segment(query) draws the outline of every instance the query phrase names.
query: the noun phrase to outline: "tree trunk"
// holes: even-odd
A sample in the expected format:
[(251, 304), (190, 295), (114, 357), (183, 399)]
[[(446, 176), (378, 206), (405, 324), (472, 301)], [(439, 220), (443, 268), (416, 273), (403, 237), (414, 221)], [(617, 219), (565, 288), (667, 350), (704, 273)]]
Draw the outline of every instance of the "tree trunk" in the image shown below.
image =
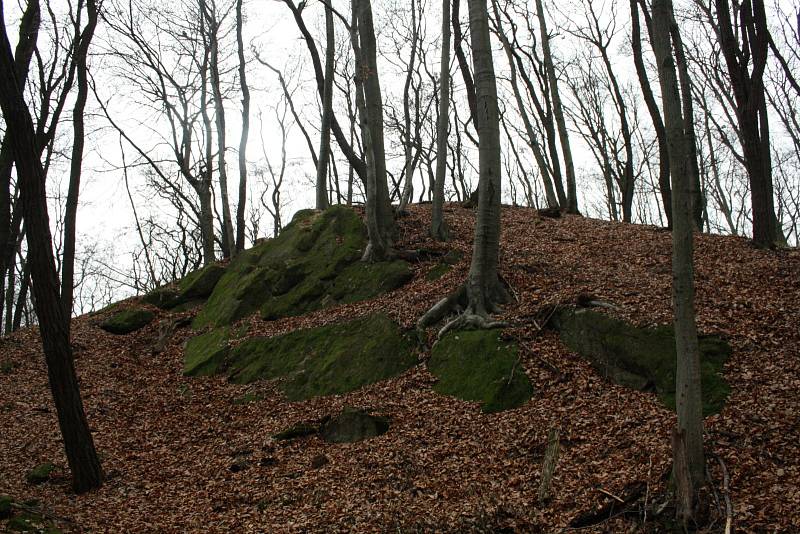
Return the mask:
[[(641, 32), (639, 19), (638, 0), (631, 0), (630, 4), (632, 23), (632, 47), (634, 63), (643, 97), (654, 127), (658, 144), (659, 154), (659, 188), (663, 207), (667, 220), (667, 227), (672, 228), (671, 190), (670, 181), (669, 156), (665, 129), (661, 114), (652, 91), (645, 67), (642, 54)], [(641, 9), (645, 9), (647, 4), (643, 4)]]
[(439, 112), (437, 128), (437, 141), (436, 172), (434, 181), (431, 228), (431, 235), (435, 240), (443, 241), (449, 239), (449, 231), (443, 215), (444, 193), (444, 187), (448, 149), (447, 141), (449, 122), (450, 88), (450, 42), (451, 38), (450, 25), (450, 0), (442, 0), (442, 45), (440, 67), (440, 91)]
[(326, 46), (326, 53), (325, 74), (323, 96), (323, 107), (321, 123), (321, 135), (316, 183), (316, 208), (321, 210), (326, 209), (329, 205), (327, 193), (327, 181), (330, 147), (330, 137), (333, 91), (334, 63), (334, 54), (335, 50), (333, 16), (330, 6), (325, 5)]
[(547, 29), (542, 0), (536, 0), (536, 7), (539, 20), (545, 68), (549, 84), (550, 93), (553, 105), (553, 111), (558, 129), (559, 139), (565, 164), (567, 188), (567, 212), (574, 214), (579, 214), (577, 195), (577, 191), (575, 171), (573, 162), (570, 142), (558, 86), (558, 78), (556, 74), (550, 46), (550, 37)]
[(247, 146), (249, 135), (250, 109), (250, 93), (246, 75), (246, 64), (242, 31), (243, 27), (243, 0), (236, 0), (236, 29), (239, 79), (242, 96), (242, 125), (240, 138), (238, 158), (239, 172), (239, 182), (236, 224), (236, 251), (242, 251), (245, 246), (245, 233), (246, 227), (245, 218), (247, 195)]
[[(693, 231), (691, 185), (694, 166), (690, 163), (691, 151), (687, 123), (684, 119), (673, 53), (673, 44), (669, 36), (678, 30), (673, 27), (671, 0), (653, 0), (653, 46), (657, 62), (661, 87), (666, 133), (668, 142), (672, 180), (673, 237), (672, 265), (673, 269), (673, 288), (672, 293), (677, 356), (676, 371), (676, 403), (678, 418), (678, 428), (685, 442), (685, 457), (692, 487), (696, 488), (704, 482), (703, 429), (699, 350), (695, 320), (693, 270)], [(683, 98), (692, 98), (689, 92), (683, 94)]]
[(471, 265), (466, 284), (469, 313), (483, 317), (496, 310), (496, 304), (505, 299), (505, 292), (500, 283), (498, 272), (500, 229), (500, 207), (502, 186), (499, 118), (496, 83), (492, 57), (486, 0), (469, 0), (469, 15), (476, 97), (476, 126), (479, 137), (479, 166), (478, 205)]
[(356, 55), (357, 61), (357, 77), (363, 89), (363, 97), (360, 111), (365, 154), (367, 161), (367, 224), (369, 232), (369, 243), (364, 253), (364, 261), (382, 261), (391, 250), (394, 231), (394, 221), (389, 196), (386, 170), (383, 127), (383, 115), (381, 91), (377, 67), (375, 37), (370, 0), (358, 0), (354, 4), (357, 25), (354, 29), (357, 33)]
[(84, 146), (84, 112), (88, 95), (88, 70), (87, 61), (88, 51), (98, 20), (98, 10), (95, 0), (86, 0), (88, 20), (86, 27), (82, 32), (76, 48), (73, 60), (76, 65), (78, 90), (73, 110), (73, 145), (70, 164), (70, 176), (64, 216), (64, 239), (62, 261), (61, 300), (68, 318), (72, 316), (74, 283), (74, 270), (77, 214)]
[(103, 475), (83, 407), (70, 344), (68, 323), (69, 319), (60, 301), (58, 276), (53, 254), (48, 214), (44, 171), (38, 153), (33, 123), (22, 95), (14, 69), (14, 61), (5, 28), (5, 21), (0, 4), (0, 64), (0, 104), (7, 127), (13, 131), (12, 142), (21, 192), (22, 205), (26, 222), (29, 261), (33, 283), (34, 299), (50, 383), (69, 466), (73, 477), (73, 489), (79, 494), (102, 485)]
[(218, 165), (219, 183), (223, 222), (222, 249), (224, 257), (235, 257), (235, 246), (234, 231), (228, 191), (228, 182), (226, 158), (226, 122), (219, 66), (219, 22), (213, 7), (209, 8), (204, 0), (201, 0), (202, 9), (208, 25), (208, 46), (210, 46), (209, 69), (213, 100), (215, 111), (215, 120), (218, 150)]
[(756, 246), (769, 247), (779, 243), (774, 205), (771, 168), (767, 163), (770, 156), (764, 149), (769, 146), (769, 129), (761, 130), (760, 126), (767, 121), (760, 117), (765, 96), (763, 76), (767, 60), (769, 34), (763, 0), (754, 0), (740, 4), (741, 37), (744, 41), (741, 49), (734, 33), (728, 0), (715, 0), (719, 43), (726, 61), (731, 87), (734, 94), (741, 141), (746, 168), (750, 182), (753, 226), (753, 238)]

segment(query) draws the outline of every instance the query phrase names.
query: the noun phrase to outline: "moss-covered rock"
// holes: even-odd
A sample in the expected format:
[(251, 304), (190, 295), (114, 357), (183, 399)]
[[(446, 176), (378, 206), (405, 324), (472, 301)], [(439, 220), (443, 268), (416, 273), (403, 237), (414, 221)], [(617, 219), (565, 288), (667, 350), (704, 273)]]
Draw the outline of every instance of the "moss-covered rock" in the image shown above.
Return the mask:
[(297, 330), (281, 336), (249, 338), (231, 349), (227, 348), (224, 329), (218, 329), (193, 339), (187, 345), (185, 371), (188, 375), (226, 373), (232, 382), (244, 384), (257, 380), (282, 378), (281, 387), (291, 401), (325, 395), (345, 393), (398, 374), (416, 364), (413, 342), (403, 334), (395, 323), (383, 314), (373, 314), (355, 320), (316, 328)]
[(142, 301), (163, 309), (176, 309), (189, 303), (192, 307), (210, 296), (218, 282), (225, 272), (225, 267), (218, 264), (211, 264), (190, 273), (175, 283), (158, 288), (142, 296)]
[[(589, 360), (595, 368), (611, 381), (624, 386), (643, 391), (654, 390), (664, 404), (671, 409), (675, 409), (675, 377), (676, 355), (674, 329), (670, 326), (651, 328), (640, 328), (597, 311), (583, 308), (575, 309), (565, 308), (554, 314), (551, 323), (559, 332), (562, 340), (569, 348)], [(704, 415), (719, 413), (730, 391), (722, 376), (722, 366), (731, 354), (731, 349), (724, 340), (710, 336), (700, 336), (701, 375)]]
[(154, 313), (148, 310), (139, 308), (129, 308), (116, 313), (100, 324), (102, 329), (113, 334), (121, 335), (130, 333), (138, 330), (149, 324), (155, 317)]
[(390, 427), (390, 421), (387, 417), (374, 416), (363, 410), (346, 407), (341, 413), (327, 421), (320, 430), (320, 435), (322, 439), (330, 443), (352, 443), (381, 435), (387, 432)]
[(400, 286), (411, 278), (411, 270), (406, 262), (367, 264), (359, 261), (367, 240), (365, 227), (355, 211), (342, 206), (335, 206), (323, 212), (304, 210), (297, 213), (290, 224), (276, 237), (236, 256), (218, 282), (206, 304), (196, 317), (194, 327), (223, 326), (259, 311), (263, 318), (270, 320), (282, 317), (298, 315), (339, 303), (366, 299)]
[(55, 470), (55, 466), (51, 462), (47, 462), (38, 465), (27, 474), (26, 477), (27, 482), (31, 484), (40, 484), (49, 480), (51, 473)]
[(189, 339), (186, 344), (184, 354), (184, 374), (192, 376), (199, 376), (212, 375), (218, 372), (223, 364), (229, 351), (228, 341), (230, 329), (226, 327), (221, 327)]
[(533, 389), (527, 376), (519, 363), (518, 348), (515, 343), (502, 340), (498, 330), (453, 331), (446, 335), (433, 347), (428, 365), (429, 371), (439, 379), (433, 389), (440, 393), (453, 396), (465, 400), (481, 402), (482, 412), (496, 412), (520, 406), (530, 399), (533, 393)]
[(317, 434), (320, 429), (319, 425), (316, 425), (308, 423), (299, 423), (273, 435), (273, 439), (279, 441), (283, 441), (305, 437)]

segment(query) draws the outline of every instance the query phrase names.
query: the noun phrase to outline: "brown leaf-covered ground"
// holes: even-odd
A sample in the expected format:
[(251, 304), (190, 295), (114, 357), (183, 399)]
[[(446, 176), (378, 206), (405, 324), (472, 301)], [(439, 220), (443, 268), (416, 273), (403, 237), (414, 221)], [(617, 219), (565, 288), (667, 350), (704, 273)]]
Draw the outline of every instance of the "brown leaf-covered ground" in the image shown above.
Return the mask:
[[(651, 395), (611, 385), (560, 343), (555, 333), (537, 329), (536, 317), (549, 304), (571, 302), (584, 291), (619, 307), (615, 313), (642, 325), (670, 322), (670, 234), (662, 229), (579, 218), (542, 219), (531, 209), (505, 208), (503, 214), (502, 273), (519, 300), (504, 313), (523, 349), (521, 364), (536, 389), (534, 398), (520, 409), (485, 416), (477, 405), (436, 394), (431, 388), (433, 378), (422, 363), (400, 376), (346, 395), (288, 403), (272, 383), (235, 387), (221, 378), (182, 377), (182, 344), (192, 331), (179, 329), (165, 352), (151, 354), (159, 322), (129, 336), (112, 336), (96, 327), (103, 315), (79, 317), (73, 324), (75, 355), (87, 413), (108, 479), (101, 489), (79, 497), (69, 493), (69, 479), (36, 329), (30, 329), (0, 340), (1, 359), (13, 363), (0, 377), (0, 494), (35, 500), (67, 530), (103, 532), (347, 532), (485, 531), (504, 527), (523, 532), (562, 532), (577, 517), (605, 505), (632, 488), (645, 486), (644, 498), (661, 499), (670, 462), (669, 436), (675, 417)], [(721, 492), (720, 458), (729, 471), (735, 526), (747, 532), (800, 532), (800, 307), (800, 255), (797, 250), (762, 252), (740, 237), (698, 236), (696, 260), (698, 326), (701, 332), (722, 334), (735, 350), (724, 371), (733, 391), (723, 412), (706, 420), (706, 442), (712, 476)], [(460, 248), (467, 254), (458, 266), (438, 281), (425, 280), (436, 260), (418, 263), (414, 280), (406, 287), (372, 301), (325, 310), (307, 316), (271, 322), (249, 319), (251, 333), (277, 333), (383, 309), (409, 328), (425, 310), (459, 284), (468, 269), (473, 213), (453, 205), (446, 211), (456, 239), (442, 247), (425, 238), (428, 207), (415, 205), (401, 221), (401, 247)], [(315, 437), (277, 443), (270, 436), (296, 422), (313, 420), (345, 406), (368, 407), (393, 419), (386, 435), (355, 444), (332, 446)], [(562, 450), (553, 483), (553, 499), (543, 506), (535, 498), (549, 428), (561, 427)], [(581, 532), (649, 531), (660, 527), (633, 517), (602, 522)], [(35, 487), (24, 481), (29, 469), (46, 460), (58, 465), (56, 480)], [(716, 506), (712, 506), (713, 531), (722, 529)], [(234, 401), (254, 392), (262, 399), (242, 404)], [(321, 454), (330, 461), (315, 469), (311, 462)]]

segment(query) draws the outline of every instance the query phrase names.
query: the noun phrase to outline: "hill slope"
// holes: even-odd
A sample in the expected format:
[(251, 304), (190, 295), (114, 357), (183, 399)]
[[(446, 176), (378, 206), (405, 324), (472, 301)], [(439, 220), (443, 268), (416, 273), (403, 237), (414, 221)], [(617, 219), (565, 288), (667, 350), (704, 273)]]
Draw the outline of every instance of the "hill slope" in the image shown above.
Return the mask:
[[(183, 377), (183, 344), (195, 332), (179, 327), (161, 352), (153, 352), (161, 323), (196, 312), (169, 312), (150, 307), (157, 319), (140, 331), (124, 336), (108, 334), (97, 327), (106, 314), (77, 318), (73, 326), (77, 365), (87, 412), (109, 481), (99, 491), (81, 497), (67, 496), (68, 476), (36, 330), (27, 330), (0, 341), (0, 492), (21, 500), (35, 499), (66, 530), (161, 532), (178, 531), (486, 531), (505, 527), (525, 531), (557, 531), (620, 496), (663, 494), (670, 458), (668, 435), (675, 416), (652, 394), (612, 385), (562, 343), (556, 332), (540, 328), (543, 310), (557, 303), (573, 303), (582, 292), (615, 306), (605, 312), (641, 326), (670, 322), (670, 235), (659, 229), (578, 218), (540, 219), (532, 209), (504, 208), (501, 269), (519, 302), (507, 307), (504, 319), (513, 325), (503, 334), (518, 341), (520, 367), (533, 385), (533, 398), (517, 409), (483, 414), (479, 405), (436, 393), (422, 353), (420, 364), (397, 376), (345, 394), (289, 403), (275, 382), (233, 385), (221, 377)], [(734, 350), (723, 371), (732, 392), (721, 412), (706, 419), (711, 473), (720, 484), (723, 477), (715, 456), (727, 467), (737, 526), (748, 531), (800, 531), (800, 491), (794, 486), (800, 475), (800, 256), (797, 251), (759, 251), (737, 237), (700, 236), (697, 245), (697, 302), (699, 331), (724, 337)], [(237, 324), (245, 337), (274, 335), (381, 311), (408, 329), (424, 311), (460, 283), (468, 270), (473, 212), (451, 205), (445, 213), (453, 227), (454, 241), (441, 247), (426, 238), (428, 207), (414, 205), (401, 223), (401, 247), (462, 252), (461, 260), (445, 269), (437, 257), (413, 265), (414, 277), (406, 286), (368, 301), (339, 305), (300, 316), (269, 321), (253, 316)], [(278, 442), (272, 435), (296, 424), (321, 420), (347, 406), (367, 408), (392, 420), (388, 433), (356, 444), (331, 444), (316, 436)], [(561, 427), (561, 450), (549, 503), (539, 506), (535, 498), (549, 428)], [(39, 463), (51, 461), (57, 468), (47, 483), (31, 486), (25, 476)], [(616, 531), (636, 524), (634, 519), (618, 518), (585, 531)]]

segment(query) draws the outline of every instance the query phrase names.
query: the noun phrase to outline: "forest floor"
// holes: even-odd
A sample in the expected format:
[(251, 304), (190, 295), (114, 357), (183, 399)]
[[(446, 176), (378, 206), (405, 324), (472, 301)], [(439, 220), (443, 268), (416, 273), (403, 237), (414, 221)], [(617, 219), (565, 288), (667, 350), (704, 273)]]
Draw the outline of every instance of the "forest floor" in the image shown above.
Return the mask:
[[(183, 342), (193, 333), (187, 328), (177, 331), (166, 350), (153, 355), (158, 321), (132, 335), (116, 337), (97, 328), (103, 314), (79, 317), (73, 323), (75, 357), (87, 413), (108, 479), (101, 489), (78, 497), (72, 493), (37, 330), (29, 329), (0, 340), (0, 493), (34, 502), (68, 532), (346, 532), (494, 531), (571, 532), (581, 518), (638, 488), (644, 499), (657, 499), (665, 493), (670, 464), (670, 434), (676, 417), (652, 395), (609, 384), (585, 360), (567, 350), (554, 331), (539, 329), (536, 319), (548, 305), (573, 302), (584, 291), (618, 307), (613, 313), (640, 325), (665, 324), (671, 320), (670, 234), (662, 229), (575, 217), (541, 218), (531, 209), (503, 208), (501, 270), (518, 300), (502, 314), (521, 349), (521, 365), (534, 387), (534, 398), (518, 409), (492, 414), (482, 414), (478, 405), (435, 393), (421, 353), (420, 364), (399, 376), (347, 394), (290, 403), (271, 382), (237, 386), (220, 377), (190, 379), (182, 375)], [(724, 494), (722, 464), (727, 468), (735, 527), (746, 532), (800, 532), (800, 251), (762, 251), (740, 238), (702, 235), (696, 241), (697, 324), (701, 333), (722, 335), (734, 350), (723, 371), (732, 391), (722, 413), (706, 418), (706, 447), (710, 474), (720, 495)], [(468, 270), (474, 217), (471, 210), (449, 205), (446, 212), (455, 240), (442, 246), (427, 239), (428, 206), (413, 206), (401, 223), (401, 248), (461, 249), (465, 258), (440, 280), (428, 281), (425, 274), (437, 264), (435, 260), (415, 264), (415, 278), (405, 287), (375, 299), (276, 321), (246, 320), (252, 333), (274, 334), (382, 309), (409, 329), (421, 314), (460, 283)], [(316, 437), (277, 443), (271, 436), (297, 422), (317, 419), (344, 406), (367, 407), (392, 419), (390, 432), (352, 445), (329, 444)], [(561, 428), (561, 449), (549, 503), (536, 502), (541, 468), (549, 429)], [(581, 532), (657, 531), (660, 527), (633, 513), (583, 528)], [(49, 482), (35, 486), (26, 482), (26, 474), (40, 462), (54, 462), (57, 470)], [(709, 532), (724, 530), (718, 510)], [(255, 402), (237, 402), (250, 393)]]

